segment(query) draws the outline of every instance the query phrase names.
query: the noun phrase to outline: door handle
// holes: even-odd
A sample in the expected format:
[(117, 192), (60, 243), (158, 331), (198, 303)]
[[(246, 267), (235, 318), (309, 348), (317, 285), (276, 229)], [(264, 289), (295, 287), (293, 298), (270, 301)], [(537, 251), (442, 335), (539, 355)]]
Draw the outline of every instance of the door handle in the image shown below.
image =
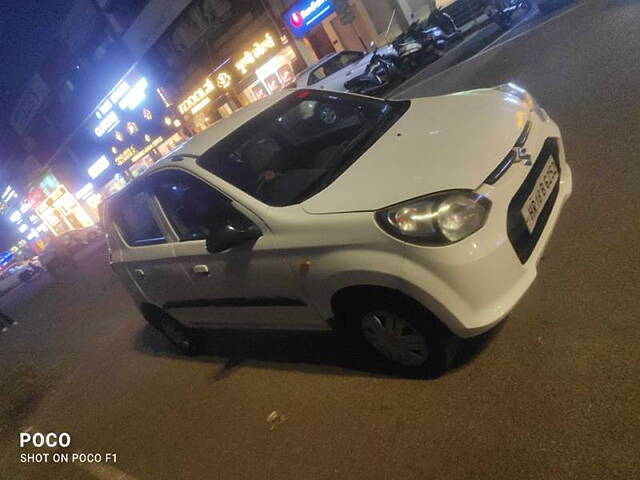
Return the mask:
[(209, 269), (207, 265), (199, 264), (201, 265), (195, 265), (192, 270), (194, 274), (203, 275), (209, 275), (210, 273)]
[(142, 279), (145, 277), (145, 273), (144, 270), (140, 269), (135, 269), (133, 273), (134, 273), (135, 276), (141, 279)]

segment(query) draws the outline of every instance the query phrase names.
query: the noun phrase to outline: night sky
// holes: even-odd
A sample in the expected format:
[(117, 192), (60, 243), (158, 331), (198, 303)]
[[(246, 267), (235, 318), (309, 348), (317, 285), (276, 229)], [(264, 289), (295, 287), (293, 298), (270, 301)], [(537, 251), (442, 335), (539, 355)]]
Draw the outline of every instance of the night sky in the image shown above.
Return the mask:
[[(74, 0), (0, 0), (0, 167), (12, 148), (6, 142), (9, 116), (12, 109), (20, 97), (24, 87), (38, 68), (51, 42), (72, 5)], [(8, 226), (5, 219), (0, 219), (0, 252), (15, 242), (14, 226)], [(0, 188), (4, 191), (4, 181), (0, 177)]]

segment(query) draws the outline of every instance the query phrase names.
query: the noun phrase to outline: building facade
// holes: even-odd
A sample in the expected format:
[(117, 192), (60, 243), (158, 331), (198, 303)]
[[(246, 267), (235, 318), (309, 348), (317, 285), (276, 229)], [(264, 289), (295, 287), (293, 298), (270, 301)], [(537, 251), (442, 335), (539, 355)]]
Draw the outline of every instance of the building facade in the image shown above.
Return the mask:
[[(22, 242), (39, 242), (44, 235), (55, 235), (99, 221), (100, 203), (188, 138), (244, 106), (294, 83), (296, 74), (328, 53), (343, 50), (361, 50), (390, 41), (413, 21), (428, 15), (433, 5), (444, 6), (451, 0), (260, 0), (77, 0), (62, 25), (45, 61), (31, 79), (10, 117), (22, 157), (12, 188), (19, 197), (18, 213), (23, 209), (34, 222), (16, 222)], [(15, 207), (4, 207), (5, 214), (18, 218)]]

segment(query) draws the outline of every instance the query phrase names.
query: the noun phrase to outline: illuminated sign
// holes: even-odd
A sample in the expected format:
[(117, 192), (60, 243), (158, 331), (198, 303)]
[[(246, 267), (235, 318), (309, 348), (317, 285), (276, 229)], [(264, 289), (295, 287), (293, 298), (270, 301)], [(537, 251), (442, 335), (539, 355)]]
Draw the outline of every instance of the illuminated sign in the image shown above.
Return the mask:
[(120, 82), (114, 89), (107, 99), (104, 100), (97, 108), (95, 115), (99, 122), (98, 126), (94, 128), (94, 132), (97, 137), (101, 137), (110, 132), (120, 123), (120, 119), (114, 108), (116, 104), (122, 111), (135, 109), (146, 97), (146, 90), (148, 86), (148, 81), (142, 76), (132, 87), (125, 81)]
[(221, 88), (226, 89), (230, 87), (231, 85), (232, 78), (229, 74), (225, 72), (221, 72), (221, 73), (217, 75), (216, 80), (217, 86)]
[(4, 267), (13, 260), (14, 256), (11, 252), (6, 251), (0, 254), (0, 267)]
[(120, 166), (124, 164), (132, 158), (137, 151), (136, 147), (132, 144), (131, 146), (121, 152), (115, 159), (115, 161), (116, 165)]
[(102, 137), (105, 133), (109, 133), (111, 131), (117, 126), (120, 121), (119, 117), (117, 115), (114, 111), (110, 111), (100, 122), (98, 126), (93, 130), (97, 137)]
[(191, 110), (191, 114), (195, 114), (211, 102), (211, 94), (218, 88), (226, 89), (230, 87), (232, 83), (232, 79), (231, 75), (223, 71), (212, 77), (207, 77), (203, 84), (178, 105), (178, 111), (184, 115)]
[(92, 183), (88, 183), (77, 192), (76, 195), (77, 198), (84, 199), (93, 193), (94, 188)]
[(1, 200), (6, 200), (9, 195), (13, 192), (13, 190), (11, 186), (7, 186), (1, 198), (3, 199)]
[(152, 150), (163, 142), (163, 137), (159, 136), (150, 143), (143, 149), (136, 153), (132, 158), (132, 163), (134, 163)]
[(20, 233), (25, 233), (28, 229), (29, 228), (26, 224), (23, 224), (19, 225), (18, 229)]
[(22, 216), (20, 212), (19, 211), (15, 211), (10, 215), (9, 219), (12, 223), (16, 223), (21, 220)]
[(32, 207), (32, 206), (30, 203), (26, 202), (23, 201), (22, 205), (20, 207), (20, 212), (23, 214), (27, 213)]
[(95, 179), (102, 173), (110, 166), (109, 160), (103, 155), (88, 169), (88, 173), (91, 178)]
[(333, 3), (329, 0), (301, 0), (286, 12), (284, 16), (284, 20), (292, 33), (298, 38), (302, 37), (310, 30), (317, 25), (334, 11)]
[(178, 110), (181, 114), (185, 114), (189, 110), (198, 104), (205, 99), (209, 100), (208, 95), (215, 90), (215, 86), (211, 79), (207, 78), (203, 85), (195, 91), (186, 99), (178, 105)]
[(122, 99), (118, 104), (121, 110), (127, 109), (132, 110), (138, 106), (146, 97), (145, 91), (148, 86), (147, 80), (143, 77), (124, 95)]
[(110, 96), (109, 98), (112, 103), (118, 103), (122, 98), (130, 89), (130, 87), (127, 82), (122, 82), (115, 88), (113, 92)]
[(273, 36), (269, 33), (266, 33), (261, 41), (253, 43), (251, 49), (245, 51), (240, 59), (235, 63), (235, 67), (243, 74), (248, 73), (248, 66), (255, 63), (259, 59), (265, 55), (268, 51), (277, 46)]

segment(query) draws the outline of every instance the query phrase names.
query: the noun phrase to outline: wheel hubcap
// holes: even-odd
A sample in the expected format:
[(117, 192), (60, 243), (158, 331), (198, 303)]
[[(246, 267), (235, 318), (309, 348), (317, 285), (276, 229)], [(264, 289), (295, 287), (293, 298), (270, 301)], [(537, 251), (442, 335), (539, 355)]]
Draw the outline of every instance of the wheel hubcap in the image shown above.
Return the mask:
[(425, 362), (428, 356), (428, 347), (424, 338), (419, 332), (401, 317), (386, 311), (377, 311), (366, 314), (362, 319), (362, 331), (365, 338), (377, 351), (395, 362), (405, 366), (417, 366)]

